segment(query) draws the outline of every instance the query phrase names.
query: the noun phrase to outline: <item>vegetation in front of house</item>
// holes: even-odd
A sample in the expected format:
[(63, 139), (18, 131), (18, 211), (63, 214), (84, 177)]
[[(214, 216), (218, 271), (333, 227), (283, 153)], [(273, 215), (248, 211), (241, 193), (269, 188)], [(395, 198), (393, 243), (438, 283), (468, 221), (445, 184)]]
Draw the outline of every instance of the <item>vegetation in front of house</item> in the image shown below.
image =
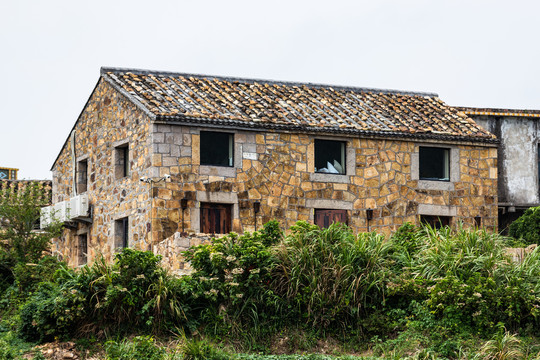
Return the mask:
[(509, 235), (514, 238), (522, 241), (525, 245), (536, 244), (540, 244), (540, 206), (538, 207), (532, 207), (526, 210), (524, 214), (511, 224), (509, 228)]
[[(284, 236), (275, 221), (270, 221), (261, 231), (239, 235), (232, 233), (207, 245), (195, 246), (184, 254), (195, 270), (190, 276), (174, 277), (160, 266), (160, 257), (148, 252), (126, 249), (117, 255), (112, 263), (99, 259), (90, 265), (74, 270), (44, 253), (48, 240), (42, 240), (40, 251), (16, 245), (34, 235), (28, 232), (25, 238), (4, 237), (0, 251), (0, 267), (3, 273), (0, 296), (0, 358), (16, 359), (33, 350), (36, 359), (45, 357), (33, 345), (54, 340), (76, 340), (81, 352), (97, 352), (107, 359), (349, 359), (356, 353), (356, 358), (473, 359), (534, 359), (540, 357), (540, 252), (537, 248), (520, 263), (512, 262), (505, 253), (506, 238), (480, 230), (420, 227), (406, 224), (387, 239), (376, 233), (355, 234), (344, 224), (335, 224), (325, 229), (300, 221)], [(0, 203), (0, 217), (7, 218), (4, 209), (24, 203), (18, 200), (10, 205), (6, 202)], [(55, 228), (40, 234), (45, 239), (55, 234)], [(314, 355), (310, 352), (323, 352), (328, 354)]]

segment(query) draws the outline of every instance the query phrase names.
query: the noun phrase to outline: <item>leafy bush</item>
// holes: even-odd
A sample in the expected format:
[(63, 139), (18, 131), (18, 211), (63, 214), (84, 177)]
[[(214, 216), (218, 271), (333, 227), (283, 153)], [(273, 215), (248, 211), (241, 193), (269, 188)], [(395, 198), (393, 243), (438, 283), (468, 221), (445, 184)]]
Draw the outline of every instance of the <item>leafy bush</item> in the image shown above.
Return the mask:
[(158, 332), (168, 327), (188, 325), (185, 313), (189, 313), (185, 299), (189, 297), (190, 288), (185, 285), (187, 281), (171, 277), (159, 264), (160, 257), (148, 252), (137, 251), (132, 249), (125, 249), (117, 255), (113, 264), (108, 264), (103, 258), (75, 272), (64, 268), (58, 272), (54, 282), (46, 282), (41, 284), (36, 292), (21, 309), (20, 333), (24, 338), (34, 341), (43, 341), (53, 337), (71, 334), (76, 330), (82, 333), (102, 331), (108, 332), (115, 331), (152, 330)]
[(385, 283), (387, 276), (387, 258), (388, 246), (383, 236), (372, 233), (365, 233), (354, 236), (350, 228), (343, 224), (335, 223), (325, 230), (302, 221), (290, 228), (291, 233), (277, 249), (276, 258), (277, 263), (273, 273), (272, 287), (276, 293), (285, 298), (295, 308), (297, 316), (301, 316), (305, 322), (324, 327), (331, 325), (345, 326), (367, 314), (374, 307), (378, 307), (384, 299)]
[(48, 249), (50, 244), (50, 239), (59, 236), (62, 228), (62, 224), (58, 222), (54, 222), (44, 231), (34, 232), (34, 224), (39, 220), (41, 207), (48, 205), (49, 201), (47, 191), (38, 182), (33, 183), (29, 183), (23, 189), (13, 188), (7, 188), (0, 191), (0, 219), (2, 219), (0, 237), (0, 251), (4, 252), (5, 262), (9, 262), (13, 266), (17, 263), (36, 263), (42, 256), (44, 251)]
[(112, 340), (105, 343), (106, 357), (107, 360), (161, 360), (166, 359), (166, 353), (165, 349), (158, 346), (154, 341), (152, 337), (146, 336), (138, 336), (129, 341), (125, 340), (120, 342), (112, 341)]
[(216, 348), (207, 342), (203, 340), (198, 341), (196, 340), (187, 341), (182, 347), (181, 351), (184, 360), (229, 360), (235, 357), (234, 356)]
[(203, 244), (192, 248), (184, 253), (186, 260), (190, 261), (194, 271), (191, 276), (189, 282), (193, 289), (193, 296), (196, 300), (202, 317), (208, 322), (218, 324), (224, 331), (232, 331), (238, 334), (247, 331), (245, 324), (250, 324), (250, 331), (252, 336), (260, 330), (259, 326), (269, 316), (277, 311), (279, 300), (268, 290), (267, 286), (270, 281), (270, 272), (273, 260), (270, 248), (282, 237), (276, 220), (265, 224), (261, 232), (247, 233), (240, 236), (234, 233), (230, 234), (218, 239), (213, 239), (212, 244)]
[(535, 244), (540, 244), (540, 207), (533, 207), (526, 210), (524, 214), (511, 224), (509, 228), (509, 235), (515, 238), (523, 241), (526, 245)]

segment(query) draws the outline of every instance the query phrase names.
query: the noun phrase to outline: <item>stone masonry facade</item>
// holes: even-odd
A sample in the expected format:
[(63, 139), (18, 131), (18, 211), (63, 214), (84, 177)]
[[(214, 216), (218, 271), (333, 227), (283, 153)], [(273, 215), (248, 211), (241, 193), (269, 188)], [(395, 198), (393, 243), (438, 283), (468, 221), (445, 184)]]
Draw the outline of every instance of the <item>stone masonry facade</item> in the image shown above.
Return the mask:
[[(405, 222), (418, 224), (422, 215), (450, 217), (453, 225), (461, 222), (466, 226), (480, 225), (495, 232), (497, 228), (497, 146), (495, 142), (412, 136), (391, 136), (303, 130), (245, 127), (226, 124), (183, 123), (158, 119), (102, 77), (94, 90), (53, 166), (53, 203), (66, 200), (82, 193), (87, 193), (91, 207), (90, 221), (77, 221), (68, 224), (63, 236), (54, 242), (54, 251), (72, 266), (81, 265), (81, 253), (85, 252), (84, 263), (93, 261), (102, 254), (109, 260), (122, 245), (163, 254), (170, 268), (185, 269), (180, 251), (209, 240), (211, 236), (201, 233), (201, 203), (225, 204), (231, 208), (231, 230), (237, 232), (253, 231), (272, 219), (277, 219), (284, 230), (300, 220), (314, 222), (315, 210), (326, 209), (345, 211), (348, 224), (355, 232), (374, 231), (389, 234)], [(234, 135), (232, 167), (201, 165), (201, 131), (224, 132)], [(419, 174), (419, 147), (449, 148), (450, 181), (421, 180)], [(343, 175), (315, 172), (315, 140), (335, 140), (344, 144), (345, 160)], [(123, 175), (120, 153), (128, 154), (129, 172)], [(128, 235), (127, 243), (119, 243), (118, 227), (120, 222)]]
[[(259, 227), (271, 219), (278, 219), (284, 229), (300, 220), (313, 221), (313, 210), (319, 208), (344, 209), (349, 212), (350, 226), (356, 231), (367, 231), (366, 208), (375, 209), (369, 229), (389, 233), (405, 222), (417, 223), (419, 214), (450, 216), (472, 226), (474, 217), (482, 216), (483, 226), (494, 229), (496, 225), (496, 179), (496, 147), (479, 147), (475, 145), (455, 145), (382, 139), (336, 138), (347, 143), (347, 175), (322, 174), (314, 172), (314, 138), (335, 139), (335, 137), (313, 136), (306, 134), (275, 133), (235, 132), (235, 167), (227, 168), (200, 165), (199, 152), (199, 128), (169, 125), (155, 125), (152, 171), (155, 176), (172, 175), (171, 183), (160, 183), (154, 190), (153, 238), (159, 241), (170, 236), (178, 229), (180, 220), (184, 215), (184, 229), (198, 230), (198, 204), (202, 201), (233, 204), (233, 232), (254, 231), (256, 218)], [(451, 161), (454, 178), (449, 182), (418, 180), (418, 149), (419, 145), (450, 147), (453, 155)], [(182, 198), (188, 199), (188, 206), (183, 215), (179, 204)], [(256, 200), (261, 203), (260, 212), (255, 216), (253, 204)], [(256, 159), (246, 159), (251, 153), (256, 153)]]
[[(115, 246), (114, 221), (120, 218), (128, 217), (130, 222), (130, 243), (135, 247), (146, 250), (151, 249), (150, 226), (150, 193), (147, 185), (138, 181), (141, 176), (148, 176), (151, 163), (151, 126), (146, 114), (133, 105), (121, 94), (104, 81), (100, 81), (86, 105), (78, 121), (53, 167), (53, 203), (75, 196), (74, 186), (74, 166), (76, 179), (77, 165), (80, 161), (87, 161), (87, 192), (92, 209), (93, 221), (90, 225), (81, 221), (73, 227), (68, 227), (63, 236), (54, 242), (53, 251), (73, 266), (79, 265), (77, 260), (80, 250), (77, 238), (83, 234), (88, 234), (88, 259), (92, 260), (101, 255), (110, 259), (114, 253)], [(130, 175), (126, 177), (117, 178), (115, 174), (115, 148), (129, 144)], [(73, 157), (72, 144), (75, 144), (75, 160)]]

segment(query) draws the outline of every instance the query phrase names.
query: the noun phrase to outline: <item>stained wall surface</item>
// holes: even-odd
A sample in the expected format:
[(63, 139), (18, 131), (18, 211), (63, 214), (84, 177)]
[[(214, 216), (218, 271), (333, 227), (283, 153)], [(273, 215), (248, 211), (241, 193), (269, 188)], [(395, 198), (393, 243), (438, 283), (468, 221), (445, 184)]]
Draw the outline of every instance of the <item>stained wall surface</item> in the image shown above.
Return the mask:
[(540, 203), (540, 184), (538, 176), (540, 133), (539, 118), (535, 118), (507, 116), (473, 116), (474, 120), (480, 125), (497, 136), (500, 140), (499, 157), (499, 201), (510, 205), (525, 206), (532, 206)]

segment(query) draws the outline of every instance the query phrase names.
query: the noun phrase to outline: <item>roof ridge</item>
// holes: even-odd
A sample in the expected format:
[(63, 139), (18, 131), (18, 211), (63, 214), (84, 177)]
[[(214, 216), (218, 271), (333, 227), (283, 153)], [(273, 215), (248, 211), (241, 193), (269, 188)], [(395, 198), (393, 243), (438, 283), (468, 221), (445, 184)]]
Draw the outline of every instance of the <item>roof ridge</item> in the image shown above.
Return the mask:
[(298, 86), (306, 86), (314, 88), (332, 88), (357, 92), (367, 92), (389, 94), (416, 96), (438, 97), (438, 93), (428, 92), (406, 91), (391, 89), (385, 89), (362, 87), (348, 86), (327, 84), (306, 82), (283, 81), (266, 79), (261, 79), (223, 76), (215, 75), (176, 72), (129, 68), (111, 67), (101, 67), (100, 74), (105, 74), (109, 72), (117, 73), (122, 72), (128, 72), (140, 75), (159, 75), (178, 76), (204, 78), (213, 78), (232, 82), (236, 81), (248, 83), (255, 83), (255, 82), (279, 85)]
[(502, 113), (517, 113), (526, 115), (527, 114), (540, 114), (540, 110), (528, 109), (511, 109), (499, 108), (479, 107), (457, 106), (452, 106), (455, 108), (461, 111), (467, 112), (479, 112)]

